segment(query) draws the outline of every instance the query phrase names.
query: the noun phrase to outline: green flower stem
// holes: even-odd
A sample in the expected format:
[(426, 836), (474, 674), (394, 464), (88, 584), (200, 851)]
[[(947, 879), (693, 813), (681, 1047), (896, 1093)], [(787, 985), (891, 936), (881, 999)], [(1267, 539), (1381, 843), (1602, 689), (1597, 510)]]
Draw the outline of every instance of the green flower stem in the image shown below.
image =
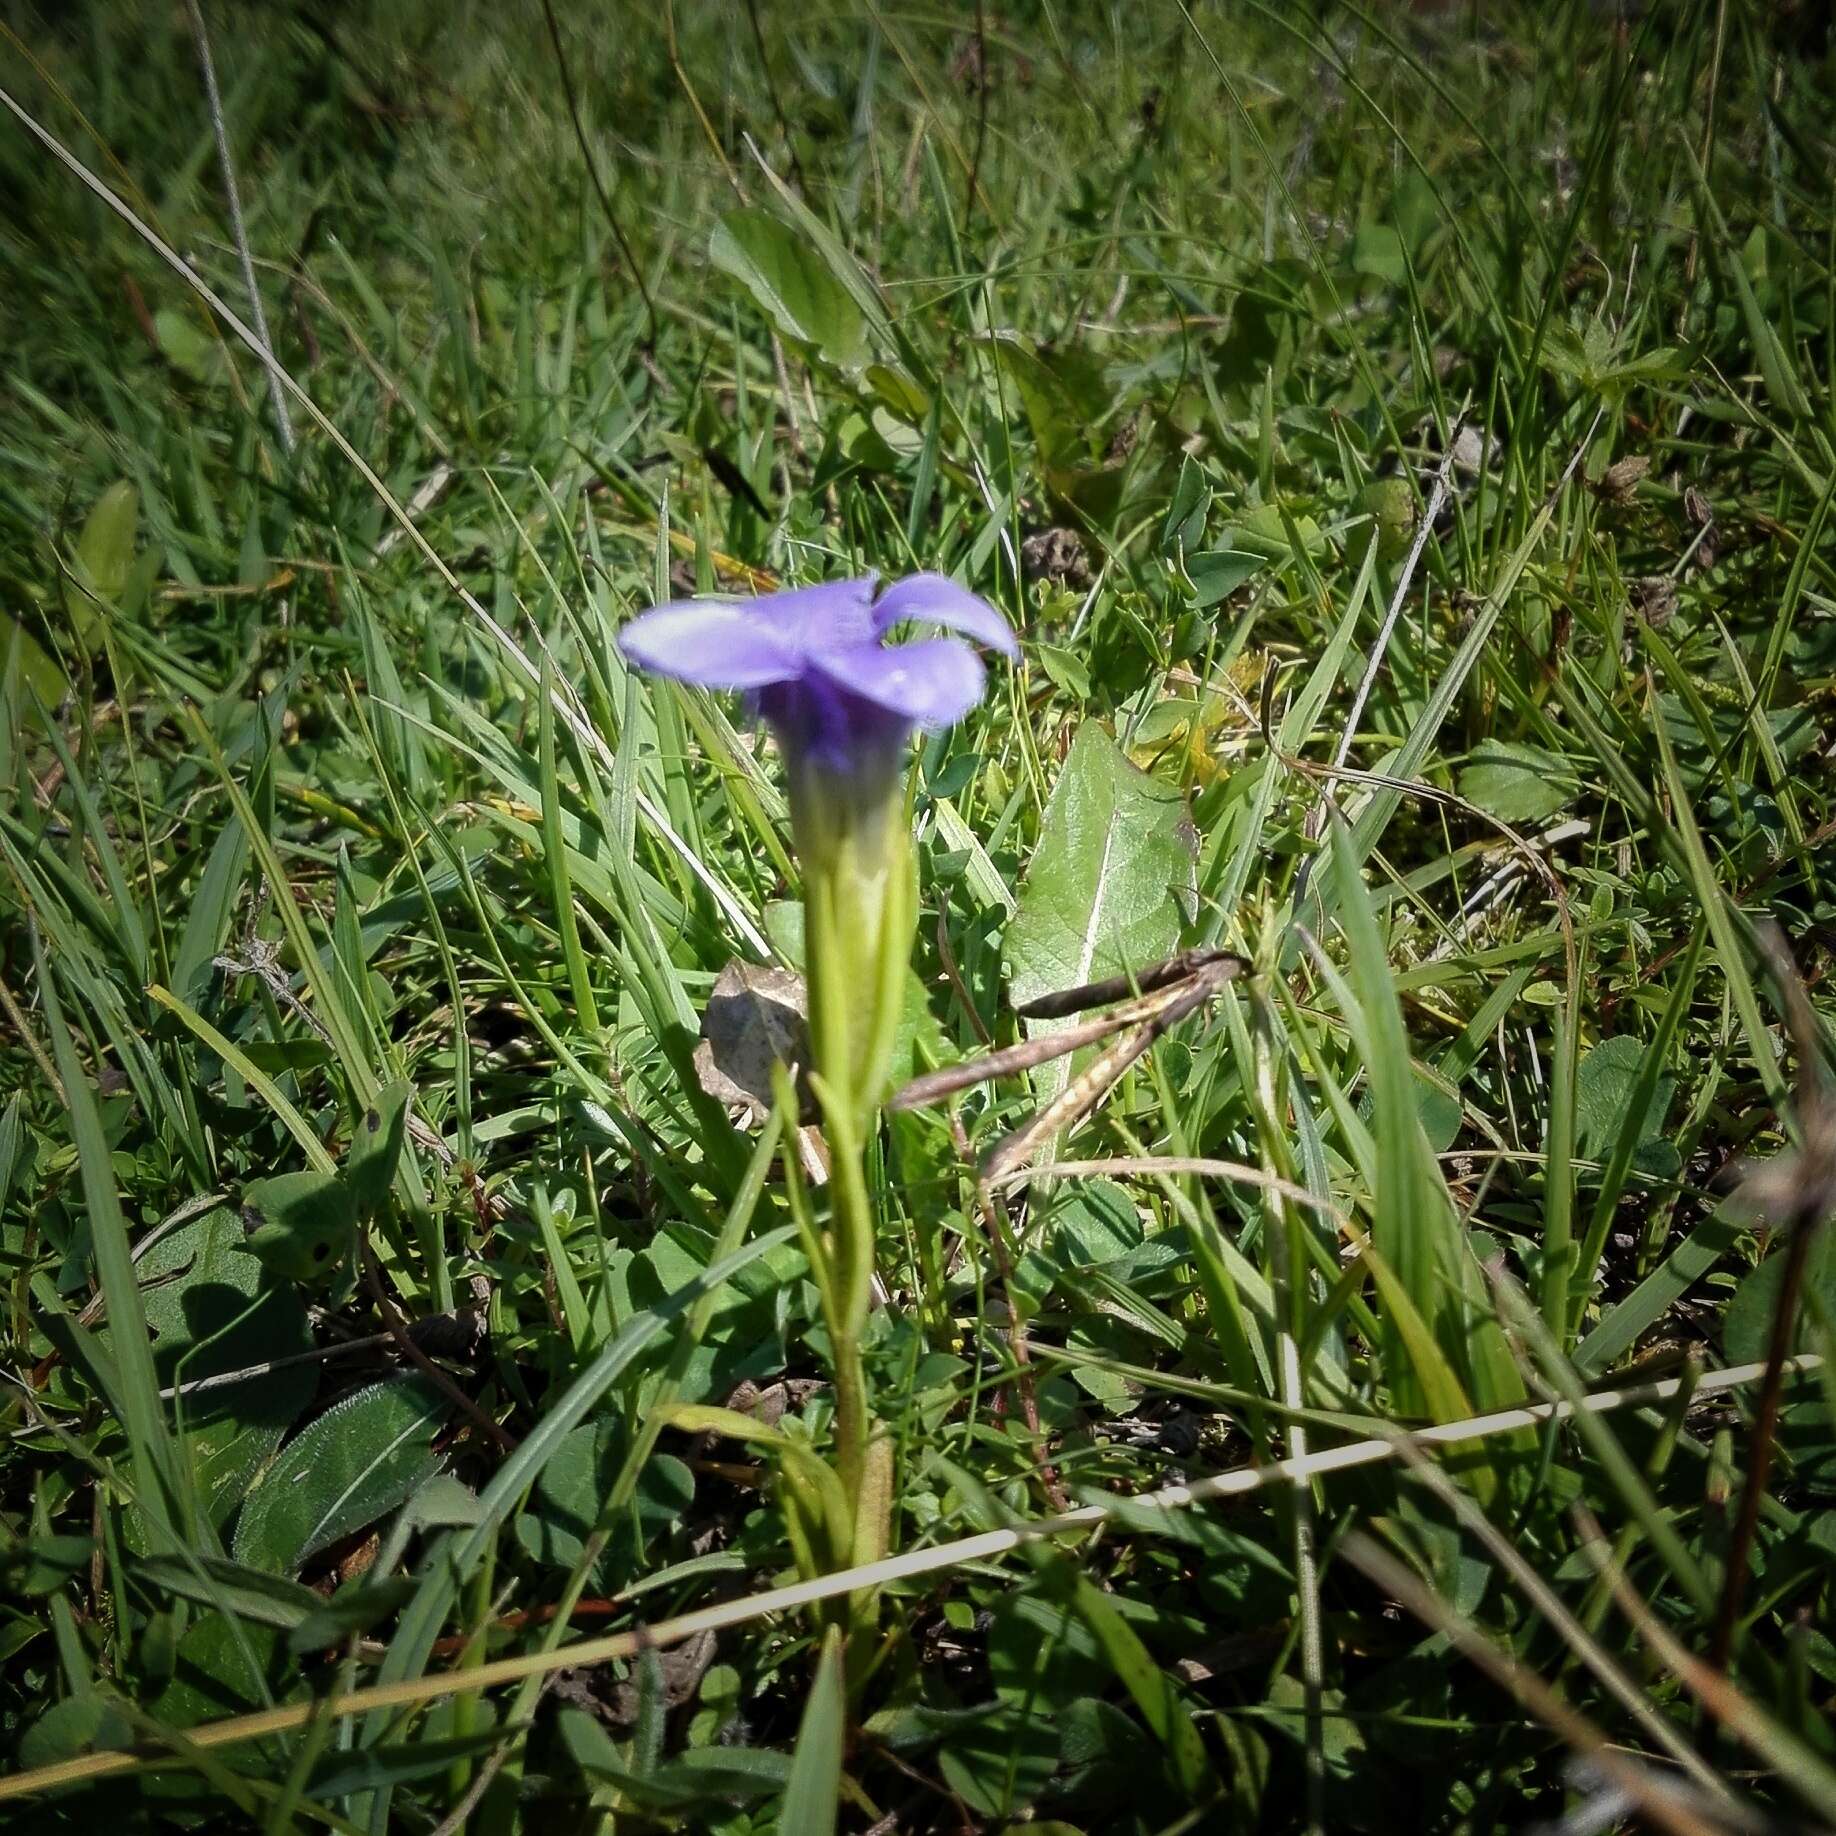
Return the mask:
[(916, 871), (899, 791), (868, 805), (814, 779), (798, 786), (794, 809), (805, 879), (805, 958), (813, 1090), (821, 1106), (830, 1161), (829, 1225), (814, 1265), (832, 1347), (837, 1472), (855, 1513), (850, 1560), (872, 1560), (884, 1551), (890, 1507), (890, 1447), (876, 1432), (862, 1349), (870, 1305), (878, 1222), (864, 1170), (864, 1153), (874, 1127), (897, 1032), (916, 919)]

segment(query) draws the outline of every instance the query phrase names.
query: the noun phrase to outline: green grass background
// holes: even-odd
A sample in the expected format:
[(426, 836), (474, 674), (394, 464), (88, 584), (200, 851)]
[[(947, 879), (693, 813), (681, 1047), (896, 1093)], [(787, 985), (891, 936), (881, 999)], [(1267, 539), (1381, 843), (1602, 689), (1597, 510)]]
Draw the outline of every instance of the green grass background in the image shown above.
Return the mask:
[[(1811, 4), (1467, 6), (573, 6), (539, 6), (207, 7), (254, 267), (280, 361), (376, 479), (294, 400), (286, 450), (261, 366), (149, 245), (10, 115), (0, 122), (0, 1241), (7, 1385), (0, 1397), (0, 1735), (12, 1773), (135, 1742), (168, 1761), (21, 1805), (43, 1827), (825, 1830), (1515, 1829), (1631, 1827), (1576, 1729), (1500, 1683), (1517, 1665), (1711, 1829), (1733, 1812), (1833, 1821), (1830, 1403), (1816, 1379), (1790, 1384), (1721, 1714), (1663, 1653), (1708, 1651), (1753, 1442), (1741, 1393), (1689, 1397), (1693, 1373), (1764, 1356), (1779, 1277), (1741, 1171), (1768, 1160), (1777, 1214), (1826, 1144), (1791, 1094), (1821, 1077), (1830, 943), (1836, 129), (1827, 13)], [(1024, 995), (1201, 941), (1244, 951), (1258, 972), (1155, 1049), (1060, 1154), (1236, 1163), (1020, 1185), (991, 1221), (942, 1115), (897, 1120), (871, 1163), (885, 1221), (871, 1363), (897, 1453), (901, 1549), (1407, 1425), (1681, 1370), (1682, 1397), (1449, 1455), (1110, 1526), (889, 1587), (879, 1661), (841, 1692), (796, 1613), (657, 1654), (201, 1753), (184, 1731), (271, 1705), (527, 1652), (767, 1589), (792, 1559), (754, 1453), (664, 1425), (667, 1402), (784, 1408), (784, 1433), (826, 1444), (825, 1345), (772, 1142), (702, 1091), (692, 1053), (714, 978), (731, 959), (796, 964), (796, 876), (776, 759), (734, 706), (632, 678), (613, 643), (621, 619), (663, 597), (918, 566), (948, 570), (1008, 613), (1025, 649), (976, 716), (920, 749), (914, 791), (923, 902), (907, 1069), (1015, 1038)], [(4, 7), (0, 86), (238, 313), (247, 309), (189, 22), (181, 6)], [(365, 1108), (405, 1080), (415, 1115), (392, 1193), (364, 1210), (373, 1280), (328, 1186), (299, 1187), (328, 1265), (272, 1266), (238, 1247), (254, 1182), (344, 1167)], [(1049, 1092), (1049, 1076), (971, 1096), (965, 1139), (985, 1149)], [(1811, 1247), (1802, 1344), (1828, 1344), (1836, 1261)], [(1774, 923), (1813, 1008), (1795, 1037), (1760, 941)], [(445, 1388), (373, 1341), (424, 1321)], [(158, 1402), (157, 1391), (292, 1356), (268, 1374)], [(1645, 1606), (1622, 1611), (1588, 1553), (1606, 1548)]]

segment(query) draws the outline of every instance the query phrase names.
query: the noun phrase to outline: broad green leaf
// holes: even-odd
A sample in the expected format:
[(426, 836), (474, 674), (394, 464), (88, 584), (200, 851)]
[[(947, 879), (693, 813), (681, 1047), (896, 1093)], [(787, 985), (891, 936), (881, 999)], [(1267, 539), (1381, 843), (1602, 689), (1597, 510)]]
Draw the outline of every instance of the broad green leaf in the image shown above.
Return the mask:
[(140, 1736), (123, 1710), (102, 1691), (91, 1688), (52, 1704), (25, 1728), (14, 1754), (20, 1769), (31, 1769), (66, 1761), (84, 1753), (132, 1749)]
[(314, 1610), (289, 1627), (289, 1649), (294, 1655), (304, 1657), (329, 1648), (354, 1633), (362, 1634), (397, 1613), (413, 1595), (414, 1583), (406, 1577), (394, 1577), (377, 1583), (347, 1585), (326, 1602), (314, 1593)]
[(1116, 1676), (1133, 1699), (1145, 1722), (1165, 1749), (1170, 1769), (1181, 1793), (1191, 1802), (1202, 1802), (1216, 1793), (1218, 1782), (1200, 1736), (1172, 1678), (1156, 1664), (1138, 1634), (1125, 1621), (1116, 1603), (1080, 1572), (1071, 1573), (1071, 1589), (1076, 1611), (1094, 1636)]
[(1417, 502), (1408, 480), (1399, 474), (1373, 479), (1359, 495), (1359, 506), (1371, 516), (1377, 535), (1377, 556), (1384, 562), (1399, 561), (1410, 545), (1415, 527)]
[(1092, 431), (1110, 403), (1110, 391), (1096, 362), (1073, 347), (1044, 351), (1012, 334), (1003, 333), (985, 341), (1018, 395), (1042, 465), (1048, 469), (1087, 464), (1094, 452)]
[[(162, 1385), (179, 1385), (246, 1369), (310, 1349), (312, 1341), (305, 1308), (293, 1284), (242, 1252), (243, 1231), (235, 1211), (222, 1207), (188, 1224), (153, 1246), (138, 1262), (156, 1368)], [(223, 1523), (311, 1399), (318, 1383), (318, 1367), (308, 1362), (175, 1399), (170, 1407), (182, 1433), (181, 1450), (212, 1522)]]
[(1565, 807), (1578, 794), (1579, 782), (1566, 760), (1542, 748), (1518, 742), (1487, 740), (1476, 746), (1457, 778), (1458, 795), (1506, 824), (1537, 822)]
[(1291, 535), (1280, 505), (1267, 502), (1242, 511), (1226, 529), (1227, 546), (1231, 551), (1258, 554), (1272, 561), (1285, 562), (1293, 559), (1297, 537), (1302, 551), (1310, 557), (1324, 556), (1328, 541), (1314, 517), (1302, 514), (1292, 517), (1295, 532)]
[[(626, 1438), (621, 1420), (609, 1415), (596, 1424), (584, 1424), (566, 1436), (541, 1473), (516, 1524), (516, 1539), (533, 1560), (567, 1570), (578, 1560), (625, 1457)], [(685, 1516), (694, 1503), (695, 1483), (691, 1470), (673, 1455), (652, 1453), (640, 1472), (628, 1512), (594, 1572), (594, 1584), (603, 1590), (617, 1587), (630, 1565), (632, 1550)]]
[(357, 1220), (349, 1188), (341, 1176), (308, 1170), (255, 1181), (244, 1187), (239, 1210), (248, 1235), (242, 1248), (276, 1273), (301, 1282), (320, 1281), (341, 1267), (353, 1249)]
[[(789, 1756), (773, 1750), (738, 1747), (693, 1748), (649, 1772), (639, 1773), (630, 1755), (613, 1742), (599, 1722), (579, 1709), (567, 1708), (559, 1716), (556, 1729), (573, 1760), (588, 1777), (614, 1785), (637, 1804), (656, 1812), (679, 1811), (703, 1804), (743, 1803), (784, 1791), (792, 1764)], [(787, 1831), (793, 1827), (787, 1822), (780, 1826)]]
[(360, 1117), (343, 1168), (343, 1180), (357, 1216), (367, 1218), (381, 1206), (395, 1180), (413, 1094), (412, 1086), (402, 1080), (382, 1086)]
[(824, 220), (811, 210), (797, 191), (786, 183), (760, 158), (760, 171), (792, 222), (826, 264), (831, 276), (853, 301), (874, 341), (896, 348), (906, 371), (915, 379), (915, 388), (928, 389), (929, 370), (920, 352), (888, 316), (882, 296), (872, 278)]
[(32, 696), (47, 710), (57, 710), (68, 692), (69, 685), (61, 667), (36, 639), (9, 614), (0, 611), (0, 685), (10, 670), (30, 695), (19, 695), (13, 704), (22, 711), (32, 709)]
[(0, 1583), (9, 1598), (17, 1600), (38, 1597), (61, 1590), (89, 1565), (98, 1546), (91, 1536), (52, 1534), (11, 1541), (0, 1549)]
[(230, 378), (230, 365), (223, 344), (203, 331), (190, 314), (175, 307), (162, 307), (152, 316), (161, 356), (194, 383), (205, 386), (222, 385)]
[[(1195, 890), (1194, 834), (1183, 796), (1130, 763), (1100, 724), (1081, 725), (1048, 800), (1035, 853), (1003, 943), (1013, 1002), (1018, 1006), (1047, 993), (1147, 966), (1172, 952)], [(1034, 1030), (1048, 1030), (1064, 1023), (1051, 1021)]]
[(299, 1583), (219, 1557), (176, 1555), (145, 1557), (134, 1565), (135, 1576), (151, 1587), (261, 1624), (290, 1631), (322, 1607), (319, 1594)]
[(994, 1603), (986, 1634), (986, 1659), (990, 1683), (1003, 1700), (1040, 1709), (1064, 1707), (1075, 1697), (1100, 1692), (1110, 1684), (1111, 1671), (1093, 1631), (1058, 1588), (1043, 1587), (1037, 1581), (1004, 1594)]
[(1227, 548), (1186, 556), (1185, 572), (1194, 589), (1194, 605), (1202, 611), (1219, 603), (1269, 565), (1269, 558), (1263, 554)]
[(858, 306), (812, 245), (771, 212), (744, 207), (724, 214), (714, 231), (708, 249), (711, 264), (739, 280), (784, 335), (815, 350), (842, 369), (853, 373), (863, 368), (871, 354), (866, 322)]
[(285, 1635), (278, 1627), (243, 1621), (222, 1613), (211, 1613), (195, 1618), (179, 1641), (171, 1681), (149, 1706), (154, 1716), (167, 1727), (190, 1728), (201, 1723), (270, 1706), (284, 1694), (304, 1691), (305, 1683), (289, 1656)]
[[(1730, 1363), (1758, 1362), (1767, 1356), (1785, 1262), (1783, 1238), (1766, 1258), (1745, 1276), (1729, 1302), (1722, 1323), (1723, 1344)], [(1804, 1288), (1828, 1317), (1836, 1317), (1836, 1234), (1825, 1224), (1805, 1255)], [(1797, 1337), (1803, 1342), (1811, 1310), (1800, 1306)]]
[(449, 1770), (458, 1761), (483, 1754), (517, 1733), (513, 1728), (499, 1727), (436, 1739), (419, 1738), (392, 1745), (336, 1751), (325, 1756), (312, 1771), (310, 1790), (323, 1799), (337, 1799), (363, 1791), (410, 1782)]
[(452, 1405), (427, 1379), (416, 1375), (371, 1385), (340, 1401), (316, 1419), (286, 1446), (251, 1494), (235, 1525), (234, 1552), (238, 1562), (273, 1572), (292, 1572), (329, 1543), (373, 1523), (402, 1503), (441, 1463), (431, 1444)]
[(1203, 537), (1205, 521), (1212, 499), (1212, 491), (1203, 470), (1189, 453), (1182, 457), (1180, 472), (1162, 525), (1160, 544), (1163, 553), (1176, 558), (1194, 548)]
[(1674, 1077), (1653, 1073), (1650, 1049), (1629, 1034), (1604, 1040), (1584, 1054), (1576, 1077), (1577, 1150), (1582, 1159), (1607, 1160), (1624, 1129), (1634, 1130), (1633, 1165), (1642, 1171), (1664, 1177), (1675, 1174), (1679, 1164), (1676, 1148), (1659, 1136), (1675, 1085)]
[(937, 1757), (938, 1770), (954, 1792), (974, 1811), (987, 1818), (1000, 1818), (1025, 1809), (1046, 1789), (1059, 1762), (1059, 1735), (1049, 1717), (1004, 1702), (966, 1711), (965, 1724), (952, 1730)]
[(64, 581), (64, 603), (78, 644), (86, 650), (94, 650), (99, 639), (104, 615), (97, 600), (113, 608), (127, 588), (132, 567), (139, 516), (139, 496), (134, 484), (123, 479), (105, 490), (93, 506), (75, 543), (71, 561), (71, 578)]
[(1352, 242), (1351, 263), (1354, 271), (1400, 286), (1406, 281), (1408, 265), (1402, 236), (1394, 227), (1366, 222), (1357, 231)]

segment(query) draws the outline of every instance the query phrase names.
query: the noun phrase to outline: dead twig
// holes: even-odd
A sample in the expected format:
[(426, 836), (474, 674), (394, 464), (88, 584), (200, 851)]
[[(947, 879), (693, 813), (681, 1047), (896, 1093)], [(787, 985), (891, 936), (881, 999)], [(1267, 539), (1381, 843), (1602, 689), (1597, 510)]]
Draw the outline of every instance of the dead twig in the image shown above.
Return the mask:
[(1095, 1107), (1120, 1078), (1163, 1034), (1209, 1002), (1227, 982), (1248, 971), (1247, 960), (1230, 952), (1209, 948), (1188, 951), (1131, 973), (1041, 997), (1018, 1010), (1025, 1019), (1057, 1018), (1107, 1004), (1109, 1013), (913, 1079), (894, 1094), (888, 1107), (897, 1110), (926, 1106), (968, 1086), (1027, 1070), (1104, 1040), (1110, 1041), (1044, 1108), (998, 1143), (982, 1162), (982, 1178), (993, 1188), (1026, 1162), (1053, 1135), (1073, 1125)]

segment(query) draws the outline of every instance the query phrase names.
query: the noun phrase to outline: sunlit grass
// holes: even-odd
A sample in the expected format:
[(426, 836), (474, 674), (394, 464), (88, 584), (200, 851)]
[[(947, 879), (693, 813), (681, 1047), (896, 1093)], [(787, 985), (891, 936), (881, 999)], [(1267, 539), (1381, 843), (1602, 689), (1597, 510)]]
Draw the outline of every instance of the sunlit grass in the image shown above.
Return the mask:
[[(126, 208), (117, 215), (9, 115), (0, 131), (8, 401), (0, 482), (1, 1253), (7, 1282), (0, 1725), (11, 1775), (70, 1761), (77, 1787), (28, 1807), (55, 1828), (129, 1811), (194, 1827), (853, 1829), (1487, 1828), (1836, 1815), (1831, 1783), (1828, 1380), (1794, 1366), (1770, 1437), (1752, 1429), (1775, 1350), (1827, 1351), (1836, 1297), (1827, 1235), (1798, 1262), (1803, 1331), (1774, 1334), (1785, 1239), (1821, 1222), (1832, 648), (1830, 62), (1810, 20), (1739, 5), (1503, 18), (1252, 6), (794, 16), (770, 7), (556, 19), (581, 119), (570, 117), (543, 14), (395, 6), (211, 27), (256, 269), (296, 410), (285, 456), (261, 367), (152, 240), (245, 311), (184, 10), (9, 11), (6, 91)], [(757, 1446), (700, 1432), (736, 1409), (828, 1458), (833, 1355), (791, 1201), (824, 1164), (812, 1120), (709, 1082), (697, 1035), (730, 962), (800, 970), (803, 942), (780, 759), (734, 704), (632, 676), (615, 633), (659, 599), (926, 566), (1000, 605), (1024, 643), (987, 706), (914, 755), (920, 915), (897, 1077), (1039, 1034), (1018, 1005), (1204, 943), (1250, 960), (1044, 1150), (1076, 1167), (980, 1182), (975, 1161), (1090, 1067), (1080, 1055), (888, 1119), (865, 1155), (882, 1231), (864, 1355), (896, 1473), (879, 1647), (821, 1657), (819, 1614), (752, 1611), (798, 1564)], [(1442, 1456), (1330, 1465), (1335, 1450), (1529, 1406)], [(365, 1115), (405, 1080), (413, 1107), (387, 1193), (364, 1186)], [(280, 1215), (298, 1241), (252, 1255), (244, 1229)], [(1608, 1412), (1584, 1393), (1666, 1380)], [(304, 1728), (314, 1692), (355, 1700)]]

